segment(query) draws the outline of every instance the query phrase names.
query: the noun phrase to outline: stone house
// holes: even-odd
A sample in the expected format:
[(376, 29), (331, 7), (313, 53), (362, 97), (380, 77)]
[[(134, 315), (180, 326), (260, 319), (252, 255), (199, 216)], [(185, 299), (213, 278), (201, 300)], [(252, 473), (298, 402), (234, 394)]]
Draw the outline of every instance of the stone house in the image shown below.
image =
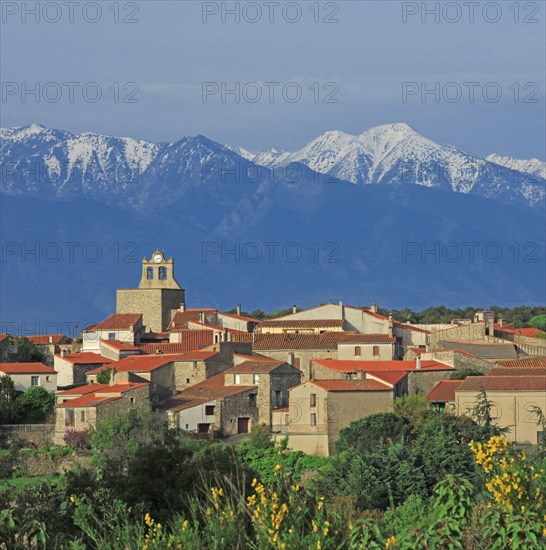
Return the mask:
[(391, 360), (395, 358), (395, 337), (388, 334), (360, 334), (348, 335), (341, 341), (339, 342), (337, 347), (338, 351), (337, 355), (337, 359), (344, 360), (374, 360), (378, 361), (385, 360)]
[(216, 325), (225, 329), (229, 329), (235, 331), (248, 333), (252, 333), (259, 322), (257, 319), (256, 319), (241, 315), (240, 310), (240, 306), (237, 306), (238, 313), (235, 314), (231, 313), (225, 313), (217, 311), (207, 317), (206, 321), (211, 324)]
[(68, 353), (72, 351), (72, 340), (67, 336), (63, 334), (52, 334), (48, 335), (27, 336), (26, 338), (37, 347), (42, 354), (45, 364), (54, 365), (54, 355), (59, 354), (63, 352)]
[(74, 385), (82, 385), (87, 383), (87, 372), (101, 367), (112, 362), (112, 360), (92, 352), (78, 352), (69, 354), (65, 353), (58, 354), (54, 356), (54, 367), (58, 374), (58, 386), (62, 388)]
[(170, 426), (193, 433), (210, 434), (216, 432), (225, 435), (232, 435), (249, 433), (254, 426), (258, 425), (258, 407), (257, 396), (258, 388), (254, 386), (224, 386), (224, 375), (220, 373), (196, 385), (182, 391), (160, 404), (157, 410), (165, 416)]
[(462, 380), (441, 380), (433, 387), (427, 395), (427, 400), (429, 400), (434, 408), (439, 412), (456, 413), (456, 402), (455, 391), (462, 382)]
[(515, 345), (510, 343), (482, 342), (477, 342), (454, 340), (443, 340), (438, 343), (439, 348), (450, 349), (455, 349), (468, 352), (478, 358), (490, 361), (516, 359), (517, 355)]
[(112, 315), (100, 323), (86, 327), (82, 332), (82, 351), (87, 351), (100, 353), (101, 345), (101, 340), (114, 340), (133, 345), (138, 345), (144, 333), (143, 318), (142, 314), (129, 313), (123, 314), (117, 313)]
[(455, 395), (457, 414), (471, 416), (481, 390), (485, 391), (488, 399), (492, 404), (492, 415), (499, 426), (509, 428), (505, 436), (510, 441), (520, 445), (536, 445), (544, 435), (539, 425), (535, 407), (542, 409), (542, 414), (546, 414), (546, 374), (543, 369), (539, 369), (539, 374), (527, 375), (518, 375), (515, 371), (520, 369), (506, 368), (507, 373), (503, 375), (470, 376), (465, 379), (455, 390)]
[(75, 393), (75, 389), (68, 391), (73, 393), (60, 392), (57, 396), (58, 402), (55, 408), (55, 429), (54, 442), (62, 445), (65, 434), (71, 430), (77, 431), (86, 430), (96, 426), (103, 418), (115, 417), (137, 407), (149, 407), (149, 383), (126, 383), (124, 384), (94, 384), (78, 388), (79, 395)]
[(290, 389), (289, 410), (288, 444), (291, 449), (320, 456), (330, 456), (335, 450), (335, 443), (339, 437), (339, 432), (353, 421), (374, 413), (392, 411), (393, 391), (392, 384), (366, 379), (364, 380), (310, 380)]
[(140, 355), (142, 352), (141, 348), (128, 343), (117, 340), (100, 340), (100, 355), (113, 361), (117, 361), (129, 356)]
[(0, 376), (9, 376), (14, 382), (16, 390), (25, 391), (34, 387), (42, 387), (48, 391), (53, 392), (57, 390), (57, 372), (52, 368), (40, 362), (34, 362), (6, 363), (2, 362), (0, 365)]
[(224, 371), (224, 386), (254, 386), (258, 388), (257, 401), (260, 425), (272, 426), (272, 414), (275, 409), (287, 407), (290, 388), (299, 384), (301, 380), (301, 371), (286, 362), (260, 358), (256, 360), (245, 361)]

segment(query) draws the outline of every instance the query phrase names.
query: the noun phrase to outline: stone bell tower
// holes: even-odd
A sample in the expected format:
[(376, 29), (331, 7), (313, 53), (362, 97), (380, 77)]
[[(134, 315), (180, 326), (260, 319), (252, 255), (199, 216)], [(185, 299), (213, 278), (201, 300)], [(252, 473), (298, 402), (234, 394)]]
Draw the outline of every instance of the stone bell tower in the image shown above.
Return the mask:
[(175, 311), (185, 304), (185, 291), (176, 280), (174, 274), (174, 261), (172, 257), (167, 259), (162, 251), (157, 249), (148, 260), (145, 256), (142, 261), (142, 272), (140, 282), (137, 289), (117, 289), (116, 294), (116, 313), (139, 313), (143, 315), (143, 322), (147, 331), (162, 332), (166, 330), (170, 323)]

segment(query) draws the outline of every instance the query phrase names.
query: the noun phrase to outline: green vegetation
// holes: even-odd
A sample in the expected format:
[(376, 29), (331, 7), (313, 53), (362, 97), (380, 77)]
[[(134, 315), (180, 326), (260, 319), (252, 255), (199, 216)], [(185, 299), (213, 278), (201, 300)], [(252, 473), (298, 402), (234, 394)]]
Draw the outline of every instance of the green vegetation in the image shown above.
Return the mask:
[(55, 396), (53, 392), (49, 392), (40, 386), (31, 388), (24, 392), (20, 391), (15, 388), (15, 384), (12, 378), (8, 376), (0, 376), (0, 424), (7, 424), (26, 423), (31, 424), (44, 422), (53, 411), (55, 403)]
[(469, 418), (437, 413), (425, 407), (420, 396), (398, 401), (393, 413), (375, 414), (352, 423), (341, 432), (335, 455), (324, 459), (289, 450), (286, 439), (275, 447), (266, 429), (256, 428), (249, 439), (234, 447), (189, 438), (160, 424), (154, 414), (140, 410), (104, 421), (90, 435), (93, 457), (87, 467), (76, 467), (63, 476), (28, 481), (11, 479), (0, 483), (0, 548), (49, 548), (122, 550), (133, 549), (255, 550), (264, 549), (369, 549), (412, 550), (417, 548), (478, 550), (514, 548), (528, 550), (545, 547), (546, 481), (546, 454), (542, 447), (527, 456), (512, 447), (499, 434), (487, 402), (480, 403), (475, 413), (481, 424)]
[(16, 348), (16, 353), (9, 353), (9, 362), (42, 362), (44, 358), (38, 347), (25, 337), (21, 336), (19, 337), (11, 337), (9, 340), (9, 347)]

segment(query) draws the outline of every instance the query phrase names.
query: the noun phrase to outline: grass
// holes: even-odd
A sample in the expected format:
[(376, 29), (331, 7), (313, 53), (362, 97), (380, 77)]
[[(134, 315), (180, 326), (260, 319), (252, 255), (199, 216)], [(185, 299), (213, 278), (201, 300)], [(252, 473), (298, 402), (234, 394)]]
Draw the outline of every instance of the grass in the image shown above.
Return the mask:
[(56, 483), (60, 481), (61, 476), (51, 475), (45, 476), (21, 477), (17, 478), (3, 479), (0, 480), (0, 489), (5, 487), (22, 488), (31, 487), (39, 484), (43, 482), (52, 482)]

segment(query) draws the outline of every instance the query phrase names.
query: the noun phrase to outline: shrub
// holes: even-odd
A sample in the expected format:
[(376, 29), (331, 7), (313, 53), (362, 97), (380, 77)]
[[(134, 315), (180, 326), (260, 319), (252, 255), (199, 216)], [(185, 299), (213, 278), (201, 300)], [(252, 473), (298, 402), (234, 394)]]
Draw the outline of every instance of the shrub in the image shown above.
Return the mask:
[(90, 442), (90, 438), (89, 434), (87, 430), (83, 430), (79, 431), (75, 430), (67, 431), (63, 438), (66, 445), (70, 446), (77, 450), (87, 450), (91, 448)]

